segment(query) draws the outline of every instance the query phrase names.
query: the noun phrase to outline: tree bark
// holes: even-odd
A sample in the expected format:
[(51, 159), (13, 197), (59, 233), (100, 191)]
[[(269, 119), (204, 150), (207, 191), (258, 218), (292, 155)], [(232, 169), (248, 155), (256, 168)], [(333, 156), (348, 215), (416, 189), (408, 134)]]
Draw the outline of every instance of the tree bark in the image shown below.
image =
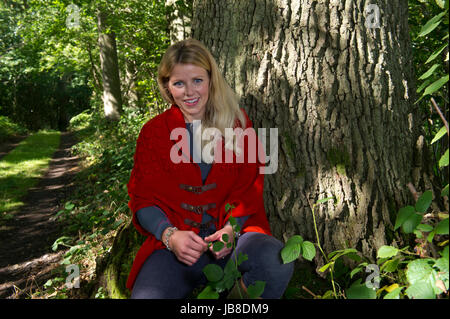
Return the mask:
[(177, 4), (175, 0), (166, 0), (166, 6), (171, 8), (167, 17), (168, 23), (169, 32), (169, 36), (171, 44), (182, 40), (187, 38), (191, 36), (192, 0), (183, 1), (185, 5)]
[(107, 119), (114, 121), (119, 120), (122, 109), (122, 102), (118, 61), (115, 37), (115, 33), (111, 31), (107, 32), (107, 14), (100, 8), (97, 13), (97, 17), (99, 37), (98, 41), (100, 54), (100, 59), (102, 72), (103, 94), (104, 112)]
[[(370, 258), (381, 245), (402, 240), (393, 233), (393, 224), (398, 208), (413, 202), (407, 187), (409, 181), (422, 191), (433, 188), (427, 177), (428, 168), (420, 128), (419, 111), (414, 105), (415, 84), (408, 24), (408, 4), (407, 0), (379, 2), (375, 9), (363, 0), (329, 0), (323, 1), (297, 0), (219, 1), (195, 0), (192, 25), (193, 37), (202, 41), (211, 50), (227, 80), (241, 98), (241, 106), (246, 109), (256, 128), (279, 128), (279, 157), (278, 172), (266, 176), (265, 191), (265, 205), (274, 235), (285, 240), (296, 233), (312, 241), (316, 240), (311, 207), (318, 199), (333, 196), (336, 201), (320, 205), (315, 209), (320, 240), (326, 252), (349, 247), (357, 248), (364, 255)], [(316, 261), (319, 267), (323, 262), (317, 254)]]

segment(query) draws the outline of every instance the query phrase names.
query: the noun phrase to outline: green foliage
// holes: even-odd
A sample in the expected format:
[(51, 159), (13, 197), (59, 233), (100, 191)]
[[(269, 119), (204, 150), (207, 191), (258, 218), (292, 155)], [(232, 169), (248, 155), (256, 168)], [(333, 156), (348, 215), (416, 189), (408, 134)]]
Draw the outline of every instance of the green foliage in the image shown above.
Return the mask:
[(27, 134), (28, 130), (25, 128), (11, 121), (8, 117), (4, 116), (0, 116), (0, 143), (5, 141), (9, 138), (16, 135), (22, 135)]

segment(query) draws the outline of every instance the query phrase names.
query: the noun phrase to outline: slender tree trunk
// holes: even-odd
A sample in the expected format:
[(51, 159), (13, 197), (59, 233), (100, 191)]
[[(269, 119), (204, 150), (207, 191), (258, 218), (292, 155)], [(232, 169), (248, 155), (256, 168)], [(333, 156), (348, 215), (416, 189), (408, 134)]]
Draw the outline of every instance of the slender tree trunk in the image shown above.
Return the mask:
[(116, 47), (115, 34), (111, 31), (106, 34), (107, 26), (107, 17), (106, 13), (99, 9), (97, 15), (99, 37), (98, 41), (100, 53), (100, 59), (102, 71), (103, 93), (104, 112), (107, 119), (115, 121), (119, 119), (122, 108), (122, 103), (119, 72), (117, 52)]
[[(367, 257), (373, 256), (376, 248), (399, 239), (393, 234), (393, 224), (398, 208), (413, 201), (406, 185), (410, 181), (421, 191), (432, 188), (424, 167), (426, 162), (417, 109), (413, 104), (415, 88), (408, 24), (408, 4), (407, 0), (379, 2), (376, 7), (363, 0), (330, 0), (326, 1), (298, 0), (221, 1), (195, 0), (192, 25), (193, 37), (202, 41), (210, 48), (226, 78), (241, 98), (241, 106), (246, 109), (256, 128), (276, 127), (279, 131), (279, 163), (277, 173), (266, 176), (265, 203), (274, 236), (285, 239), (295, 234), (316, 241), (311, 208), (318, 199), (334, 196), (337, 200), (316, 207), (316, 216), (321, 243), (327, 252), (348, 247), (355, 247)], [(316, 262), (322, 263), (318, 256)]]

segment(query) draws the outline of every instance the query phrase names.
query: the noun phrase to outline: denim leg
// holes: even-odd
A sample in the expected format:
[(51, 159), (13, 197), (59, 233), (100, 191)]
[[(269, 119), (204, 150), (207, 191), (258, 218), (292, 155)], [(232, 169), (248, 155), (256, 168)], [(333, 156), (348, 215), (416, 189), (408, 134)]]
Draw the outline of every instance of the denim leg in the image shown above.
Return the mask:
[(259, 280), (267, 282), (261, 298), (277, 299), (281, 298), (292, 276), (294, 269), (294, 263), (283, 264), (280, 252), (284, 245), (281, 241), (271, 236), (255, 232), (248, 232), (239, 237), (236, 248), (236, 252), (232, 254), (238, 254), (241, 252), (248, 255), (248, 259), (239, 266), (239, 270), (243, 273), (243, 281), (246, 287)]
[(182, 263), (176, 258), (175, 254), (165, 249), (161, 249), (153, 252), (147, 259), (140, 270), (133, 287), (131, 297), (133, 299), (182, 299), (187, 297), (197, 285), (205, 280), (204, 275), (201, 270), (211, 261), (207, 254), (203, 254), (195, 264), (191, 266)]

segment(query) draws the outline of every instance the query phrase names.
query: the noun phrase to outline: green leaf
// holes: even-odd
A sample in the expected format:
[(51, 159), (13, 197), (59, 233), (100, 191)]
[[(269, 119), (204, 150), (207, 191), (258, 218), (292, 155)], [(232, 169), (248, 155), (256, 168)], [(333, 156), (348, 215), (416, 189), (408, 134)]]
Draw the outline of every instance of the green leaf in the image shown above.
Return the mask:
[(449, 78), (449, 75), (445, 75), (447, 76), (444, 76), (434, 82), (427, 87), (424, 92), (423, 95), (430, 95), (439, 90), (444, 84), (448, 82)]
[(281, 255), (283, 262), (283, 263), (287, 263), (291, 262), (295, 260), (300, 256), (303, 240), (302, 236), (298, 235), (295, 235), (288, 239), (288, 240), (285, 245), (285, 246), (281, 251)]
[(397, 255), (399, 251), (397, 248), (391, 246), (387, 246), (385, 245), (380, 247), (377, 253), (377, 258), (390, 258)]
[(437, 133), (431, 142), (432, 145), (434, 143), (443, 137), (447, 132), (446, 128), (444, 125)]
[(433, 197), (432, 191), (426, 191), (420, 196), (416, 203), (415, 207), (416, 211), (421, 213), (425, 213), (431, 204)]
[(251, 299), (255, 299), (261, 296), (264, 291), (264, 290), (266, 283), (267, 282), (261, 281), (254, 281), (256, 282), (252, 285), (249, 285), (247, 288), (247, 292), (249, 296)]
[(449, 184), (447, 184), (441, 192), (441, 196), (449, 196)]
[(396, 271), (400, 262), (401, 261), (397, 258), (394, 258), (394, 259), (386, 261), (380, 268), (381, 271), (389, 272), (391, 273)]
[(215, 264), (209, 264), (203, 268), (203, 272), (208, 280), (208, 281), (215, 282), (219, 281), (223, 276), (223, 271), (221, 267)]
[(304, 241), (302, 244), (302, 249), (301, 247), (302, 252), (302, 256), (306, 259), (310, 261), (312, 261), (316, 254), (316, 250), (314, 245), (313, 243), (308, 241)]
[(74, 204), (69, 201), (69, 203), (68, 201), (65, 205), (65, 209), (68, 210), (72, 210), (75, 206)]
[(229, 239), (229, 235), (225, 233), (222, 235), (222, 240), (227, 243), (228, 243)]
[(332, 261), (328, 263), (323, 266), (318, 270), (321, 272), (323, 272), (327, 270), (330, 266), (334, 265), (334, 261)]
[(406, 206), (406, 207), (401, 208), (398, 213), (395, 223), (394, 230), (396, 230), (410, 217), (415, 213), (415, 211), (414, 207), (410, 206)]
[(197, 299), (219, 299), (219, 294), (215, 291), (213, 290), (211, 286), (206, 286), (204, 290), (197, 296)]
[(436, 226), (435, 233), (439, 235), (448, 235), (449, 233), (449, 218), (447, 218), (443, 220), (439, 222), (440, 223)]
[(407, 219), (405, 221), (402, 225), (402, 228), (405, 233), (413, 233), (417, 226), (421, 223), (423, 216), (419, 214), (415, 213)]
[(435, 299), (436, 296), (434, 292), (433, 288), (429, 282), (421, 281), (420, 281), (411, 285), (407, 288), (405, 292), (410, 299)]
[(400, 294), (402, 290), (405, 287), (399, 287), (386, 294), (383, 299), (398, 299), (400, 298)]
[(213, 243), (213, 250), (214, 252), (218, 252), (224, 248), (225, 244), (221, 241), (217, 241)]
[(346, 295), (348, 299), (376, 299), (376, 290), (369, 288), (364, 284), (360, 283), (361, 279), (359, 279), (353, 283), (349, 288), (345, 290)]
[(448, 44), (444, 44), (443, 46), (434, 52), (432, 54), (427, 60), (425, 63), (426, 64), (427, 64), (432, 61), (442, 53), (442, 51), (446, 48)]
[[(408, 264), (406, 274), (408, 281), (410, 285), (406, 291), (408, 297), (416, 299), (435, 299), (435, 290), (434, 288), (436, 280), (436, 272), (430, 264), (430, 259), (417, 259), (412, 261)], [(438, 289), (436, 286), (436, 290)]]
[(237, 266), (241, 265), (241, 263), (247, 260), (248, 260), (248, 255), (246, 254), (241, 253), (243, 252), (239, 252), (237, 260)]
[(439, 14), (430, 19), (422, 28), (419, 34), (418, 33), (418, 37), (420, 37), (424, 36), (428, 34), (436, 28), (441, 22), (442, 17), (444, 16), (446, 12), (443, 12)]
[(429, 232), (433, 230), (433, 227), (431, 225), (425, 224), (419, 224), (416, 229), (421, 231), (424, 232)]
[(449, 149), (446, 150), (446, 151), (439, 161), (439, 167), (441, 168), (449, 165)]
[(419, 77), (419, 80), (423, 80), (427, 78), (432, 75), (435, 70), (441, 65), (439, 64), (434, 64), (432, 67)]
[(442, 9), (446, 8), (445, 7), (445, 5), (446, 1), (444, 0), (436, 0), (436, 4)]
[(316, 204), (319, 204), (324, 203), (330, 200), (334, 199), (334, 197), (328, 197), (326, 198), (317, 200)]

